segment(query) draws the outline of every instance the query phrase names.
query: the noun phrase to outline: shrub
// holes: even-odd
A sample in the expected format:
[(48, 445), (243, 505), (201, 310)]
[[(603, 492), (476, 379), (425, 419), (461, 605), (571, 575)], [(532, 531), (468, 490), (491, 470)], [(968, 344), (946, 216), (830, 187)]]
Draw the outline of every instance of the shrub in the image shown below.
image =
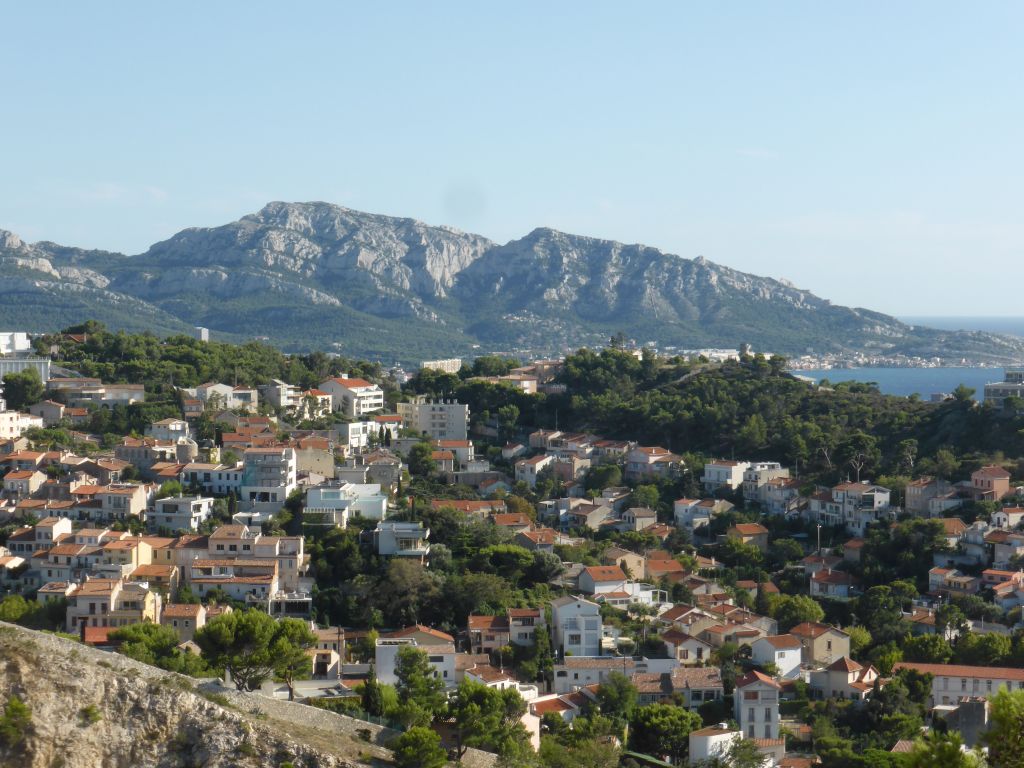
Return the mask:
[(12, 695), (8, 700), (3, 710), (3, 714), (0, 718), (0, 743), (8, 747), (15, 747), (24, 740), (31, 725), (31, 710), (18, 696)]

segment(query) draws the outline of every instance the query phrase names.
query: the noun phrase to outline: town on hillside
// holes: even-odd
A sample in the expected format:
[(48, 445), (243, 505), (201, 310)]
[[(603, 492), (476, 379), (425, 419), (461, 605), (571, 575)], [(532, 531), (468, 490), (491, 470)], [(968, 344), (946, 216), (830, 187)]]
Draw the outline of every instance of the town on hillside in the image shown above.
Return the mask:
[(1024, 697), (1024, 475), (1018, 456), (1024, 401), (1008, 381), (981, 404), (962, 391), (941, 404), (889, 398), (854, 384), (823, 391), (784, 372), (783, 361), (741, 351), (720, 357), (666, 358), (620, 345), (532, 363), (496, 357), (426, 361), (412, 374), (327, 355), (290, 356), (257, 344), (236, 347), (197, 337), (132, 336), (89, 323), (54, 335), (0, 334), (0, 618), (235, 689), (313, 706), (395, 729), (396, 754), (414, 753), (424, 766), (462, 759), (470, 748), (525, 766), (923, 766), (940, 753), (1001, 766), (1009, 744), (1019, 744)]

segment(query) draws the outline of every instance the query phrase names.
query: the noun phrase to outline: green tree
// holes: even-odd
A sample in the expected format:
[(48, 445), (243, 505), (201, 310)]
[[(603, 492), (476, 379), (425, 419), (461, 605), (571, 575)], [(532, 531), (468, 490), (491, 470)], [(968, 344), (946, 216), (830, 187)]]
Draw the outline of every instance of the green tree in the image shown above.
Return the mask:
[(145, 622), (119, 628), (110, 633), (111, 640), (118, 644), (118, 652), (138, 661), (172, 671), (193, 676), (204, 674), (208, 671), (202, 658), (177, 648), (180, 642), (176, 633), (171, 627)]
[(634, 715), (638, 702), (638, 693), (636, 688), (624, 674), (616, 671), (612, 671), (598, 689), (597, 698), (601, 714), (611, 719), (622, 726), (631, 721)]
[(903, 608), (918, 594), (913, 585), (898, 581), (891, 584), (872, 587), (859, 598), (856, 609), (861, 624), (866, 627), (876, 642), (884, 642), (901, 639), (908, 631), (903, 618)]
[(162, 484), (158, 490), (156, 498), (160, 499), (183, 495), (183, 488), (180, 482), (172, 480)]
[(699, 715), (686, 709), (668, 704), (653, 704), (636, 709), (631, 722), (630, 745), (635, 751), (653, 755), (666, 755), (673, 764), (677, 763), (687, 754), (689, 733), (701, 727), (702, 723)]
[(432, 458), (433, 449), (429, 442), (420, 442), (410, 448), (407, 459), (407, 463), (410, 473), (415, 476), (426, 477), (436, 473), (437, 466), (436, 461)]
[(821, 622), (824, 618), (825, 614), (820, 604), (812, 598), (806, 595), (782, 595), (774, 601), (774, 612), (773, 616), (778, 622), (780, 632), (786, 632), (794, 626), (806, 622)]
[(630, 503), (634, 507), (640, 507), (653, 509), (657, 509), (660, 502), (660, 493), (656, 485), (639, 485), (633, 490)]
[(508, 404), (500, 407), (497, 412), (498, 422), (501, 434), (507, 436), (513, 434), (519, 421), (520, 411), (516, 405), (512, 404)]
[(974, 395), (976, 390), (960, 383), (953, 391), (952, 394), (956, 402), (963, 404), (970, 403)]
[(934, 457), (934, 461), (936, 473), (941, 477), (946, 479), (950, 479), (959, 471), (960, 463), (953, 451), (944, 448), (937, 451)]
[(903, 658), (908, 661), (914, 662), (944, 664), (949, 662), (953, 652), (948, 642), (939, 634), (927, 634), (914, 637), (907, 637), (903, 643)]
[(7, 374), (3, 378), (3, 389), (8, 408), (12, 410), (21, 410), (41, 401), (45, 392), (42, 380), (37, 370), (33, 368), (26, 368), (23, 372)]
[(222, 614), (212, 619), (196, 632), (194, 639), (201, 649), (204, 657), (212, 667), (225, 669), (239, 691), (254, 691), (274, 672), (275, 660), (271, 647), (274, 641), (277, 629), (275, 620), (267, 614), (257, 610), (252, 609)]
[(396, 690), (403, 703), (402, 720), (415, 725), (428, 725), (433, 717), (444, 709), (446, 704), (445, 685), (429, 661), (426, 653), (413, 646), (403, 646), (397, 653), (395, 671), (397, 679)]
[(873, 639), (870, 633), (865, 627), (858, 625), (852, 625), (845, 630), (850, 638), (850, 653), (853, 658), (857, 658), (873, 643)]
[(764, 448), (768, 441), (768, 428), (764, 417), (757, 412), (749, 416), (746, 422), (739, 431), (737, 437), (738, 446), (743, 453), (753, 454)]
[(935, 621), (936, 631), (948, 639), (957, 637), (966, 634), (970, 629), (970, 625), (966, 616), (958, 605), (948, 603), (944, 603), (935, 609)]
[(294, 680), (308, 677), (312, 669), (312, 661), (307, 651), (317, 643), (317, 637), (310, 629), (308, 623), (296, 618), (281, 618), (278, 622), (270, 650), (273, 661), (273, 670), (276, 677), (287, 685), (290, 701), (294, 701)]
[(396, 738), (388, 745), (393, 752), (394, 765), (398, 768), (443, 768), (447, 763), (447, 753), (441, 745), (441, 740), (439, 735), (428, 727), (414, 726)]
[(1002, 665), (1010, 656), (1012, 649), (1012, 641), (1010, 637), (992, 633), (971, 633), (963, 636), (958, 640), (953, 651), (954, 663), (975, 666), (995, 666)]
[(529, 736), (520, 720), (526, 712), (526, 704), (516, 689), (511, 688), (500, 690), (464, 679), (459, 685), (448, 704), (448, 718), (454, 721), (457, 754), (460, 761), (468, 747), (476, 747), (506, 757), (525, 754), (529, 749)]
[(0, 603), (0, 621), (4, 621), (10, 623), (20, 623), (25, 616), (31, 612), (33, 606), (20, 595), (15, 594), (6, 596)]
[(591, 491), (599, 491), (605, 488), (619, 486), (622, 484), (622, 472), (620, 467), (616, 464), (607, 463), (591, 467), (587, 472), (584, 482), (586, 490)]
[(1024, 768), (1024, 690), (1008, 691), (1004, 688), (1000, 689), (990, 701), (990, 728), (983, 738), (983, 743), (988, 746), (991, 768)]
[(384, 715), (384, 698), (382, 690), (382, 686), (377, 679), (375, 672), (374, 666), (371, 664), (367, 679), (363, 686), (361, 697), (361, 705), (364, 711), (370, 714), (378, 717)]
[(906, 768), (935, 768), (939, 765), (943, 768), (981, 768), (985, 763), (977, 753), (962, 752), (963, 743), (959, 734), (955, 732), (942, 732), (930, 729), (922, 738), (915, 740), (914, 745), (905, 762)]

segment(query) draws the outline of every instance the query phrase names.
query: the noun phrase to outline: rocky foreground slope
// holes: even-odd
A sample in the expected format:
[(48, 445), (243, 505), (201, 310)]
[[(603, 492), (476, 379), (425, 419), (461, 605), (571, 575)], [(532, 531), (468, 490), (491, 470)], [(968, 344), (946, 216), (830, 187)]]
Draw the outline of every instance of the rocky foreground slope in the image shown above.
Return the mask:
[(27, 244), (11, 233), (0, 231), (0, 326), (37, 331), (52, 330), (93, 318), (125, 330), (184, 331), (201, 324), (230, 341), (263, 336), (290, 350), (331, 349), (354, 356), (409, 361), (483, 351), (551, 352), (602, 343), (619, 331), (641, 342), (684, 349), (752, 343), (756, 349), (787, 354), (860, 352), (1000, 363), (1024, 359), (1024, 340), (987, 333), (949, 332), (907, 325), (892, 317), (869, 310), (837, 306), (787, 282), (736, 271), (701, 258), (685, 258), (642, 245), (630, 245), (541, 228), (503, 245), (473, 234), (408, 219), (365, 213), (323, 203), (276, 203), (220, 227), (187, 229), (135, 256), (67, 247), (48, 242)]
[(287, 702), (271, 702), (251, 694), (203, 694), (196, 680), (165, 672), (114, 654), (101, 652), (54, 636), (0, 623), (0, 703), (4, 704), (15, 694), (31, 708), (31, 723), (21, 743), (13, 748), (0, 746), (0, 765), (22, 768), (261, 768), (347, 768), (387, 764), (388, 750), (359, 738), (355, 721)]

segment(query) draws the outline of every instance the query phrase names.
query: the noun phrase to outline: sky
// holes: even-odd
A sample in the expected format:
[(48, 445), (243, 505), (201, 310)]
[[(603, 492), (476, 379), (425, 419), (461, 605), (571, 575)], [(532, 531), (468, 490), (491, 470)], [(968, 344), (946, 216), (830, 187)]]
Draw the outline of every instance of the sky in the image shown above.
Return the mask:
[(458, 227), (505, 243), (540, 226), (649, 246), (792, 282), (834, 302), (902, 315), (1018, 315), (1016, 275), (1024, 248), (1019, 182), (1024, 176), (1024, 48), (1019, 41), (1024, 5), (1016, 2), (752, 2), (284, 3), (220, 2), (7, 3), (1, 9), (0, 226), (27, 239), (136, 253), (186, 227), (223, 225), (276, 200), (320, 201)]

